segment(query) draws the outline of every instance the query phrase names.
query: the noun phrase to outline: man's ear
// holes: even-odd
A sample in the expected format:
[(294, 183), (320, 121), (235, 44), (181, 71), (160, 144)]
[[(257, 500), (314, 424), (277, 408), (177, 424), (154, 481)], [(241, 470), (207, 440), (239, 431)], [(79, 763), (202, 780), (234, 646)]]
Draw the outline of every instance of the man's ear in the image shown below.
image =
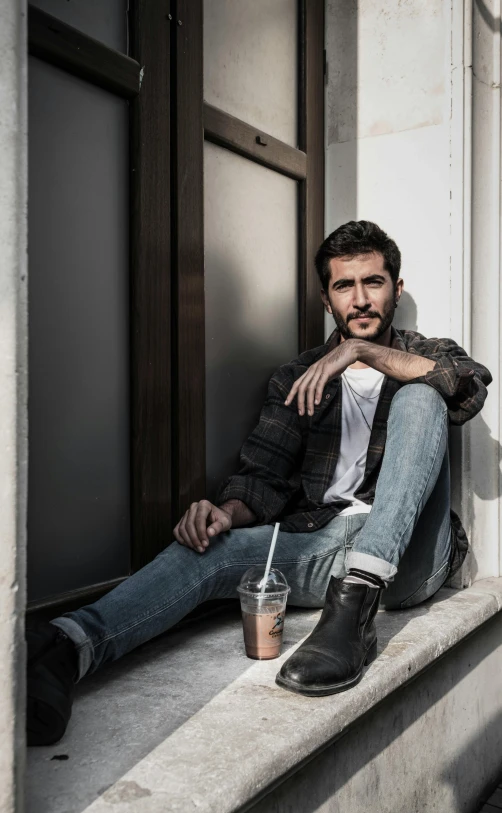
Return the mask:
[(328, 296), (327, 295), (324, 289), (321, 289), (321, 298), (324, 306), (327, 312), (332, 315), (332, 311)]
[(396, 281), (395, 288), (395, 294), (394, 296), (396, 307), (398, 303), (403, 291), (404, 285), (404, 281), (400, 278)]

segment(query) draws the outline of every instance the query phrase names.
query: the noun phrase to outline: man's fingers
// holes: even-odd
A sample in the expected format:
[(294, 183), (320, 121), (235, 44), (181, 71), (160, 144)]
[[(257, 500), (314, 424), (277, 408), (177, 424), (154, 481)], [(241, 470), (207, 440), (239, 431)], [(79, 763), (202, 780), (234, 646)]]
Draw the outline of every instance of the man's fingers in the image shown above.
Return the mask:
[(295, 397), (301, 382), (303, 376), (295, 382), (290, 391), (285, 401), (285, 405), (289, 405)]
[(180, 544), (200, 553), (204, 553), (209, 544), (208, 533), (209, 529), (207, 526), (208, 516), (212, 513), (215, 518), (211, 526), (214, 532), (213, 536), (225, 529), (226, 524), (224, 519), (219, 520), (215, 514), (215, 506), (207, 500), (200, 500), (202, 501), (192, 503), (190, 507), (185, 513), (180, 521), (175, 527), (173, 532), (176, 540)]
[(309, 415), (313, 415), (314, 411), (314, 406), (320, 403), (325, 385), (332, 376), (326, 370), (326, 365), (319, 362), (313, 365), (296, 381), (286, 399), (285, 405), (289, 405), (296, 396), (299, 415), (303, 415), (306, 407)]
[(219, 510), (213, 510), (211, 514), (211, 523), (208, 529), (208, 534), (210, 530), (212, 537), (222, 532), (227, 531), (231, 528), (231, 519), (226, 513)]
[(174, 537), (177, 542), (182, 543), (180, 533), (179, 535), (179, 530), (180, 522), (178, 522), (173, 531), (173, 533)]
[(285, 401), (285, 405), (289, 405), (293, 401), (304, 382), (308, 378), (311, 373), (312, 367), (301, 376), (301, 377), (296, 380), (291, 389)]
[(298, 410), (300, 415), (303, 415), (305, 410), (305, 394), (309, 386), (311, 381), (316, 374), (317, 370), (313, 367), (308, 371), (304, 375), (302, 383), (298, 391)]
[(326, 384), (328, 377), (326, 373), (323, 373), (318, 379), (316, 383), (315, 392), (315, 404), (318, 405), (321, 400), (324, 388)]
[(199, 503), (195, 502), (190, 507), (187, 513), (187, 517), (185, 527), (185, 529), (192, 543), (192, 547), (200, 553), (204, 552), (204, 547), (201, 540), (199, 538), (195, 524), (195, 520)]
[(208, 546), (209, 543), (207, 533), (207, 519), (213, 507), (208, 501), (204, 500), (198, 503), (195, 518), (195, 527), (198, 539), (204, 548)]
[(222, 521), (216, 518), (210, 525), (207, 530), (208, 534), (211, 531), (210, 537), (213, 538), (219, 534), (224, 530), (224, 526)]
[(178, 529), (178, 533), (180, 538), (178, 541), (185, 546), (189, 548), (193, 549), (193, 545), (187, 532), (185, 526), (188, 512), (186, 512), (183, 517), (179, 524)]
[(307, 407), (308, 413), (311, 417), (314, 413), (314, 399), (317, 388), (318, 381), (321, 378), (322, 372), (318, 371), (316, 375), (312, 378), (309, 384), (307, 392)]

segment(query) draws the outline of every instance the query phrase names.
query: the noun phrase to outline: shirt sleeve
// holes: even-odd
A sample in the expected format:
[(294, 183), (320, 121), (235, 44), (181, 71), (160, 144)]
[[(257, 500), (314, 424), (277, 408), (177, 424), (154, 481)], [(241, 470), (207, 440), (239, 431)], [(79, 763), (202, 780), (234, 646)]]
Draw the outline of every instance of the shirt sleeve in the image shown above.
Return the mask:
[(285, 406), (284, 402), (294, 382), (293, 372), (281, 368), (270, 380), (266, 399), (260, 415), (258, 424), (241, 448), (238, 472), (223, 482), (218, 493), (217, 504), (221, 504), (231, 499), (239, 499), (251, 509), (256, 517), (256, 524), (268, 524), (278, 516), (291, 497), (296, 487), (290, 480), (297, 463), (302, 443), (302, 438), (298, 413), (295, 404)]
[(407, 350), (436, 362), (434, 368), (426, 374), (406, 383), (426, 383), (438, 391), (445, 400), (448, 410), (450, 422), (456, 425), (461, 425), (471, 419), (481, 410), (487, 395), (487, 386), (492, 382), (492, 377), (488, 369), (468, 356), (466, 352), (451, 339), (415, 339)]

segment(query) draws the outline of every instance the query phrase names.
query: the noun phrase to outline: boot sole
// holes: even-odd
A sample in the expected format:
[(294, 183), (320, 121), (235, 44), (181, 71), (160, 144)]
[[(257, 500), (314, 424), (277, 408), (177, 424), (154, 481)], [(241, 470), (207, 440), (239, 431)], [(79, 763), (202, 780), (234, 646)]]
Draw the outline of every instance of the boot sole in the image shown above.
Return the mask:
[(377, 658), (377, 643), (375, 642), (368, 651), (362, 667), (358, 673), (351, 680), (325, 687), (319, 688), (310, 688), (284, 678), (278, 673), (276, 677), (276, 684), (289, 691), (306, 696), (319, 697), (343, 692), (353, 687), (359, 683), (363, 676), (365, 667), (370, 665)]

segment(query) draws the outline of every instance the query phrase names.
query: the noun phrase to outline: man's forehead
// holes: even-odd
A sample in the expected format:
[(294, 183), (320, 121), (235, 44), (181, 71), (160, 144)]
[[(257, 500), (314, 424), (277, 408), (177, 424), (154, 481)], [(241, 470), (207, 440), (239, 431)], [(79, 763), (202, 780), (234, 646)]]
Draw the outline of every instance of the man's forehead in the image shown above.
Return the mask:
[(389, 273), (384, 268), (384, 258), (382, 254), (373, 251), (373, 253), (358, 255), (351, 257), (342, 257), (330, 259), (331, 280), (335, 281), (342, 278), (354, 278), (371, 274), (380, 274), (384, 275)]

